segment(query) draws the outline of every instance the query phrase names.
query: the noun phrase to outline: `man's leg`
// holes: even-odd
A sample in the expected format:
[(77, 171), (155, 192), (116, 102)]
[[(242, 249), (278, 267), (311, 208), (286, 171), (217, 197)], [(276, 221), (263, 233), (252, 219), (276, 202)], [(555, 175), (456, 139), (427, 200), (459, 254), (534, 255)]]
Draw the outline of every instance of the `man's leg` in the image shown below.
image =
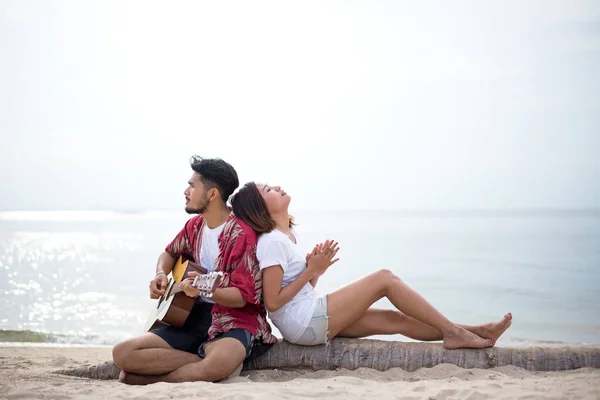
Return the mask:
[(120, 381), (128, 384), (141, 385), (159, 382), (174, 382), (203, 381), (214, 382), (229, 376), (240, 366), (246, 357), (247, 353), (247, 348), (240, 340), (229, 337), (225, 337), (220, 339), (212, 341), (206, 345), (205, 350), (206, 357), (202, 360), (197, 356), (200, 361), (195, 362), (184, 365), (167, 374), (161, 375), (142, 375), (126, 372), (121, 374)]
[(135, 338), (127, 340), (115, 346), (113, 350), (113, 358), (116, 365), (124, 371), (140, 374), (157, 375), (169, 373), (186, 364), (193, 363), (200, 360), (197, 354), (198, 348), (202, 343), (206, 341), (208, 330), (212, 322), (211, 310), (213, 305), (209, 303), (196, 303), (192, 309), (182, 328), (164, 326)]
[(174, 349), (164, 339), (157, 335), (152, 333), (146, 333), (138, 337), (127, 340), (116, 345), (113, 349), (113, 358), (115, 365), (125, 371), (140, 374), (157, 375), (171, 372), (186, 364), (197, 362), (201, 358), (196, 354)]

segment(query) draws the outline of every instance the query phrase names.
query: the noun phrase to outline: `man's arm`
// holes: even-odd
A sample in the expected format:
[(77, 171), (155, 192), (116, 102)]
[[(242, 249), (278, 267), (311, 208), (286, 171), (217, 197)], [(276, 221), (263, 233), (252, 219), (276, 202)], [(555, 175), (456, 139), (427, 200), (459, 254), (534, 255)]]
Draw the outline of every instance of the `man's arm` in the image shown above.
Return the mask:
[(160, 274), (168, 275), (173, 269), (177, 259), (172, 256), (172, 255), (165, 251), (159, 256), (157, 261), (156, 272), (157, 275)]
[(194, 231), (196, 225), (202, 220), (195, 217), (187, 221), (183, 228), (167, 246), (163, 252), (158, 258), (156, 268), (156, 274), (149, 286), (151, 299), (155, 299), (165, 294), (165, 290), (168, 282), (167, 275), (172, 272), (178, 257), (183, 254), (191, 254), (192, 251), (189, 231), (190, 232)]
[(167, 252), (165, 250), (159, 257), (157, 262), (156, 273), (155, 277), (151, 281), (149, 286), (150, 294), (150, 299), (156, 299), (165, 294), (165, 290), (168, 282), (167, 276), (172, 270), (175, 264), (176, 259)]
[[(218, 288), (214, 290), (211, 300), (220, 305), (232, 308), (241, 308), (245, 306), (247, 302), (243, 297), (238, 288), (234, 287), (229, 287), (225, 288)], [(197, 271), (190, 271), (188, 274), (189, 278), (182, 281), (179, 286), (187, 296), (195, 298), (199, 297), (200, 291), (192, 286), (194, 277), (200, 275)]]
[(240, 291), (235, 287), (228, 287), (226, 288), (217, 288), (213, 293), (211, 300), (218, 304), (228, 307), (233, 308), (241, 308), (245, 306), (247, 302), (243, 297)]
[(221, 305), (232, 308), (241, 308), (249, 304), (259, 304), (261, 300), (260, 295), (256, 290), (257, 284), (256, 280), (260, 275), (260, 271), (256, 257), (255, 251), (256, 245), (256, 238), (253, 231), (248, 227), (245, 232), (239, 220), (239, 223), (226, 227), (221, 238), (224, 242), (220, 249), (222, 249), (215, 263), (215, 268), (229, 274), (226, 287), (216, 289), (211, 299)]

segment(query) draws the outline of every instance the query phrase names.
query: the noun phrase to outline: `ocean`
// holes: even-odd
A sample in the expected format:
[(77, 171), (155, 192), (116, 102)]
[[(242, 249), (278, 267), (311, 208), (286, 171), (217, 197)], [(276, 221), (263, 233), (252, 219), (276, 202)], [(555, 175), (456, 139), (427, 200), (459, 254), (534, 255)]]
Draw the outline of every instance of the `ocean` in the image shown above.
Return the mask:
[[(421, 294), (450, 319), (458, 323), (473, 324), (498, 320), (507, 312), (513, 312), (513, 325), (497, 343), (501, 346), (600, 344), (600, 210), (560, 211), (294, 211), (300, 243), (308, 250), (319, 241), (334, 239), (340, 243), (339, 261), (320, 279), (317, 290), (324, 294), (381, 268), (391, 270)], [(154, 303), (148, 297), (148, 283), (153, 277), (157, 257), (190, 216), (181, 211), (165, 212), (55, 211), (16, 211), (0, 213), (0, 342), (82, 345), (110, 345), (141, 333)], [(385, 340), (408, 340), (401, 335), (376, 337)], [(376, 307), (393, 308), (387, 299), (377, 302)]]

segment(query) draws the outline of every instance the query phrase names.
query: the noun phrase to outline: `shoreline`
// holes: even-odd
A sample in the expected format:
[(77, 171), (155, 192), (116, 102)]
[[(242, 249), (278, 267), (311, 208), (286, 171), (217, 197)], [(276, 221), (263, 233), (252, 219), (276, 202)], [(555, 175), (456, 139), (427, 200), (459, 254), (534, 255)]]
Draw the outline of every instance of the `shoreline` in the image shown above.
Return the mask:
[(600, 398), (600, 369), (585, 368), (567, 371), (535, 372), (512, 366), (483, 369), (463, 369), (447, 363), (410, 372), (395, 368), (382, 372), (364, 368), (354, 370), (340, 369), (332, 371), (284, 370), (277, 369), (246, 371), (240, 376), (223, 383), (192, 382), (175, 384), (161, 383), (145, 386), (127, 386), (114, 380), (102, 381), (54, 374), (57, 370), (98, 364), (111, 359), (111, 346), (47, 346), (36, 343), (29, 346), (0, 346), (0, 398), (90, 399), (101, 398), (130, 399), (134, 398), (155, 399), (174, 397), (184, 399), (204, 396), (255, 399), (266, 399), (320, 397), (325, 399), (378, 397), (383, 400), (407, 396), (412, 399), (479, 398), (529, 399), (534, 398), (564, 398), (595, 399)]
[(16, 348), (21, 347), (30, 348), (34, 347), (53, 348), (106, 348), (111, 349), (115, 345), (91, 344), (67, 343), (38, 342), (0, 342), (0, 348)]

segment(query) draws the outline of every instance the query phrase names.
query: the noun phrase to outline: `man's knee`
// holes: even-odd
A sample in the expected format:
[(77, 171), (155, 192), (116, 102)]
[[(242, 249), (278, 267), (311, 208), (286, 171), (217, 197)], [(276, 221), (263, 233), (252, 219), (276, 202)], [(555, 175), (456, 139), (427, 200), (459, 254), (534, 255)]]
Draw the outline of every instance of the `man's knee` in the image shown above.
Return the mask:
[(172, 348), (159, 336), (149, 333), (143, 335), (123, 341), (114, 346), (112, 351), (113, 361), (117, 367), (123, 370), (128, 370), (134, 360), (132, 360), (133, 353), (137, 350), (152, 348)]
[(115, 345), (112, 350), (113, 361), (117, 367), (121, 369), (125, 369), (126, 360), (131, 351), (134, 349), (133, 339), (129, 339)]
[(198, 364), (200, 368), (199, 373), (204, 380), (215, 382), (228, 377), (234, 373), (243, 362), (246, 357), (246, 347), (238, 340), (233, 338), (225, 337), (207, 345), (205, 351), (206, 357)]

